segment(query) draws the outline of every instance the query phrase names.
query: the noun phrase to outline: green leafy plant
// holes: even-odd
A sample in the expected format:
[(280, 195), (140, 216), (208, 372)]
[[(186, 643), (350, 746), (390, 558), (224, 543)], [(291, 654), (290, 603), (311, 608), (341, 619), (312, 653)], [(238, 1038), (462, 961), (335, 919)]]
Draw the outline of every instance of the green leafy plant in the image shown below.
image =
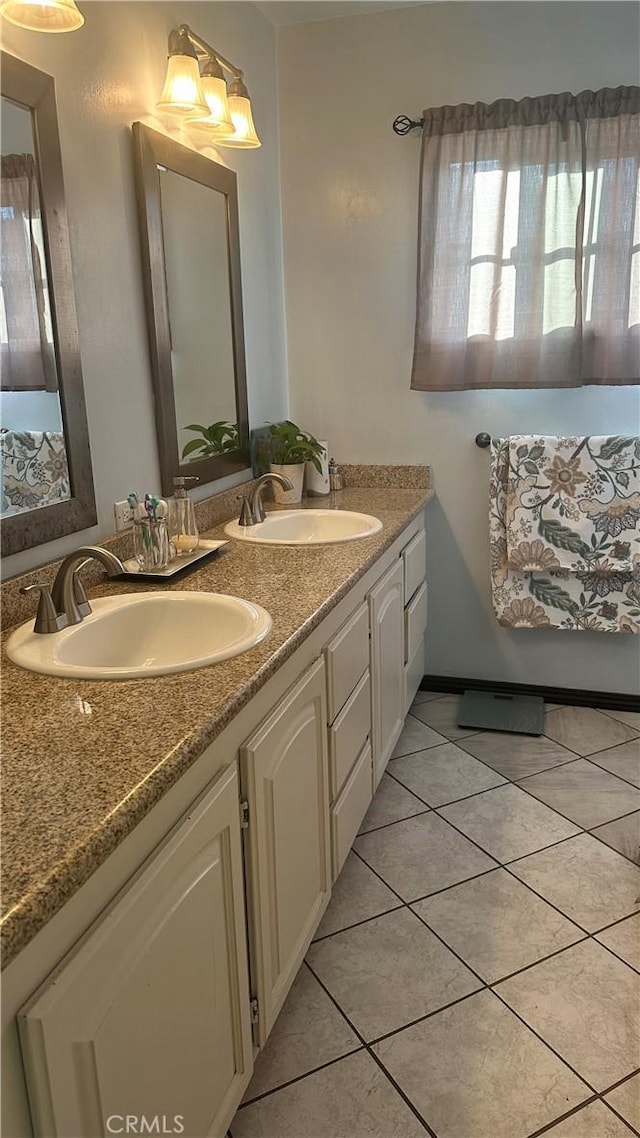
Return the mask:
[(186, 443), (182, 451), (182, 459), (191, 456), (190, 461), (235, 451), (240, 447), (237, 424), (224, 421), (217, 421), (208, 427), (198, 424), (185, 425), (185, 430), (196, 432), (203, 437), (193, 439)]
[(319, 473), (321, 472), (320, 458), (323, 453), (323, 448), (314, 436), (301, 430), (294, 422), (287, 420), (284, 423), (270, 424), (271, 448), (271, 462), (277, 465), (290, 465), (311, 462)]

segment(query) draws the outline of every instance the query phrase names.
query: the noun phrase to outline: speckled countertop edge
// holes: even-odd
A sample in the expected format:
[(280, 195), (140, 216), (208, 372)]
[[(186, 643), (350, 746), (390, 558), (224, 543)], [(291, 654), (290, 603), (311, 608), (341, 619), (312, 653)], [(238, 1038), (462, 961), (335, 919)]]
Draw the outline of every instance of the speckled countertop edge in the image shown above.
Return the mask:
[[(151, 679), (118, 682), (62, 680), (30, 673), (3, 659), (3, 918), (1, 928), (2, 966), (6, 966), (81, 886), (337, 604), (433, 497), (431, 489), (364, 489), (352, 487), (323, 500), (311, 499), (304, 504), (340, 507), (378, 514), (383, 522), (382, 532), (362, 542), (302, 548), (251, 545), (234, 542), (221, 554), (170, 587), (178, 589), (234, 592), (264, 605), (274, 618), (272, 633), (263, 644), (240, 657), (204, 669)], [(92, 595), (135, 590), (136, 584), (119, 582), (101, 585)], [(206, 536), (225, 537), (221, 525)], [(284, 586), (293, 579), (297, 583), (294, 592)]]

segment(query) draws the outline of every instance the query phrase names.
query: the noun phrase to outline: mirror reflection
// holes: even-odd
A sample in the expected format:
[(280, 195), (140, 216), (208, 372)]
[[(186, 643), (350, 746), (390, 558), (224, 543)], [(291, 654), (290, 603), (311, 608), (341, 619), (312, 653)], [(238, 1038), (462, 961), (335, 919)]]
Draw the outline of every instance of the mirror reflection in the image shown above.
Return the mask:
[[(230, 299), (227, 200), (224, 194), (159, 165), (161, 205), (174, 399), (179, 452), (182, 459), (197, 460), (207, 454), (221, 453), (228, 434), (218, 440), (215, 420), (234, 421), (236, 412), (234, 352)], [(238, 447), (237, 436), (231, 449)], [(210, 433), (209, 439), (198, 427)]]
[(196, 475), (203, 484), (250, 469), (238, 211), (237, 178), (233, 171), (141, 123), (133, 123), (135, 165), (156, 414), (163, 493), (170, 494), (174, 477)]
[(3, 97), (1, 101), (0, 210), (2, 221), (2, 241), (0, 253), (0, 353), (1, 377), (0, 428), (0, 516), (14, 515), (71, 499), (71, 489), (63, 425), (49, 291), (32, 114), (30, 109)]

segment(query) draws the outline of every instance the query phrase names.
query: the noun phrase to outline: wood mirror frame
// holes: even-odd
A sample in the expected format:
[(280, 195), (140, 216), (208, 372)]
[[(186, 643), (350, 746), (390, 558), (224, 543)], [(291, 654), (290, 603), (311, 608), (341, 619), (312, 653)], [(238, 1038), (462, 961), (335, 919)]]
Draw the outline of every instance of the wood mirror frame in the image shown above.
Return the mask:
[[(173, 493), (173, 477), (196, 475), (202, 483), (207, 483), (250, 468), (249, 440), (237, 190), (237, 178), (235, 172), (137, 121), (133, 126), (136, 184), (147, 307), (147, 317), (154, 389), (162, 489), (165, 494)], [(240, 447), (236, 450), (206, 458), (183, 462), (179, 450), (171, 353), (170, 317), (167, 291), (160, 182), (158, 165), (221, 193), (226, 197), (231, 331), (233, 346), (236, 417)]]
[(0, 54), (0, 91), (3, 97), (30, 110), (32, 115), (34, 142), (41, 192), (41, 210), (59, 391), (72, 496), (67, 500), (0, 519), (0, 540), (2, 556), (6, 556), (91, 527), (97, 519), (81, 363), (65, 200), (54, 82), (52, 77), (2, 50)]

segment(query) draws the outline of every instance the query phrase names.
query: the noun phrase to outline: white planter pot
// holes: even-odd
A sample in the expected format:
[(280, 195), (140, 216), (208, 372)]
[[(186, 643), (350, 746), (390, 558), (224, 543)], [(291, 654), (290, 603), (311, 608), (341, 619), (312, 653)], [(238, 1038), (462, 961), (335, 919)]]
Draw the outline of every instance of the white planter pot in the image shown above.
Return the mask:
[(271, 463), (270, 468), (271, 472), (277, 473), (289, 479), (293, 485), (293, 489), (285, 490), (276, 482), (272, 482), (275, 501), (280, 505), (290, 505), (300, 503), (302, 498), (305, 467), (304, 463), (283, 465)]

